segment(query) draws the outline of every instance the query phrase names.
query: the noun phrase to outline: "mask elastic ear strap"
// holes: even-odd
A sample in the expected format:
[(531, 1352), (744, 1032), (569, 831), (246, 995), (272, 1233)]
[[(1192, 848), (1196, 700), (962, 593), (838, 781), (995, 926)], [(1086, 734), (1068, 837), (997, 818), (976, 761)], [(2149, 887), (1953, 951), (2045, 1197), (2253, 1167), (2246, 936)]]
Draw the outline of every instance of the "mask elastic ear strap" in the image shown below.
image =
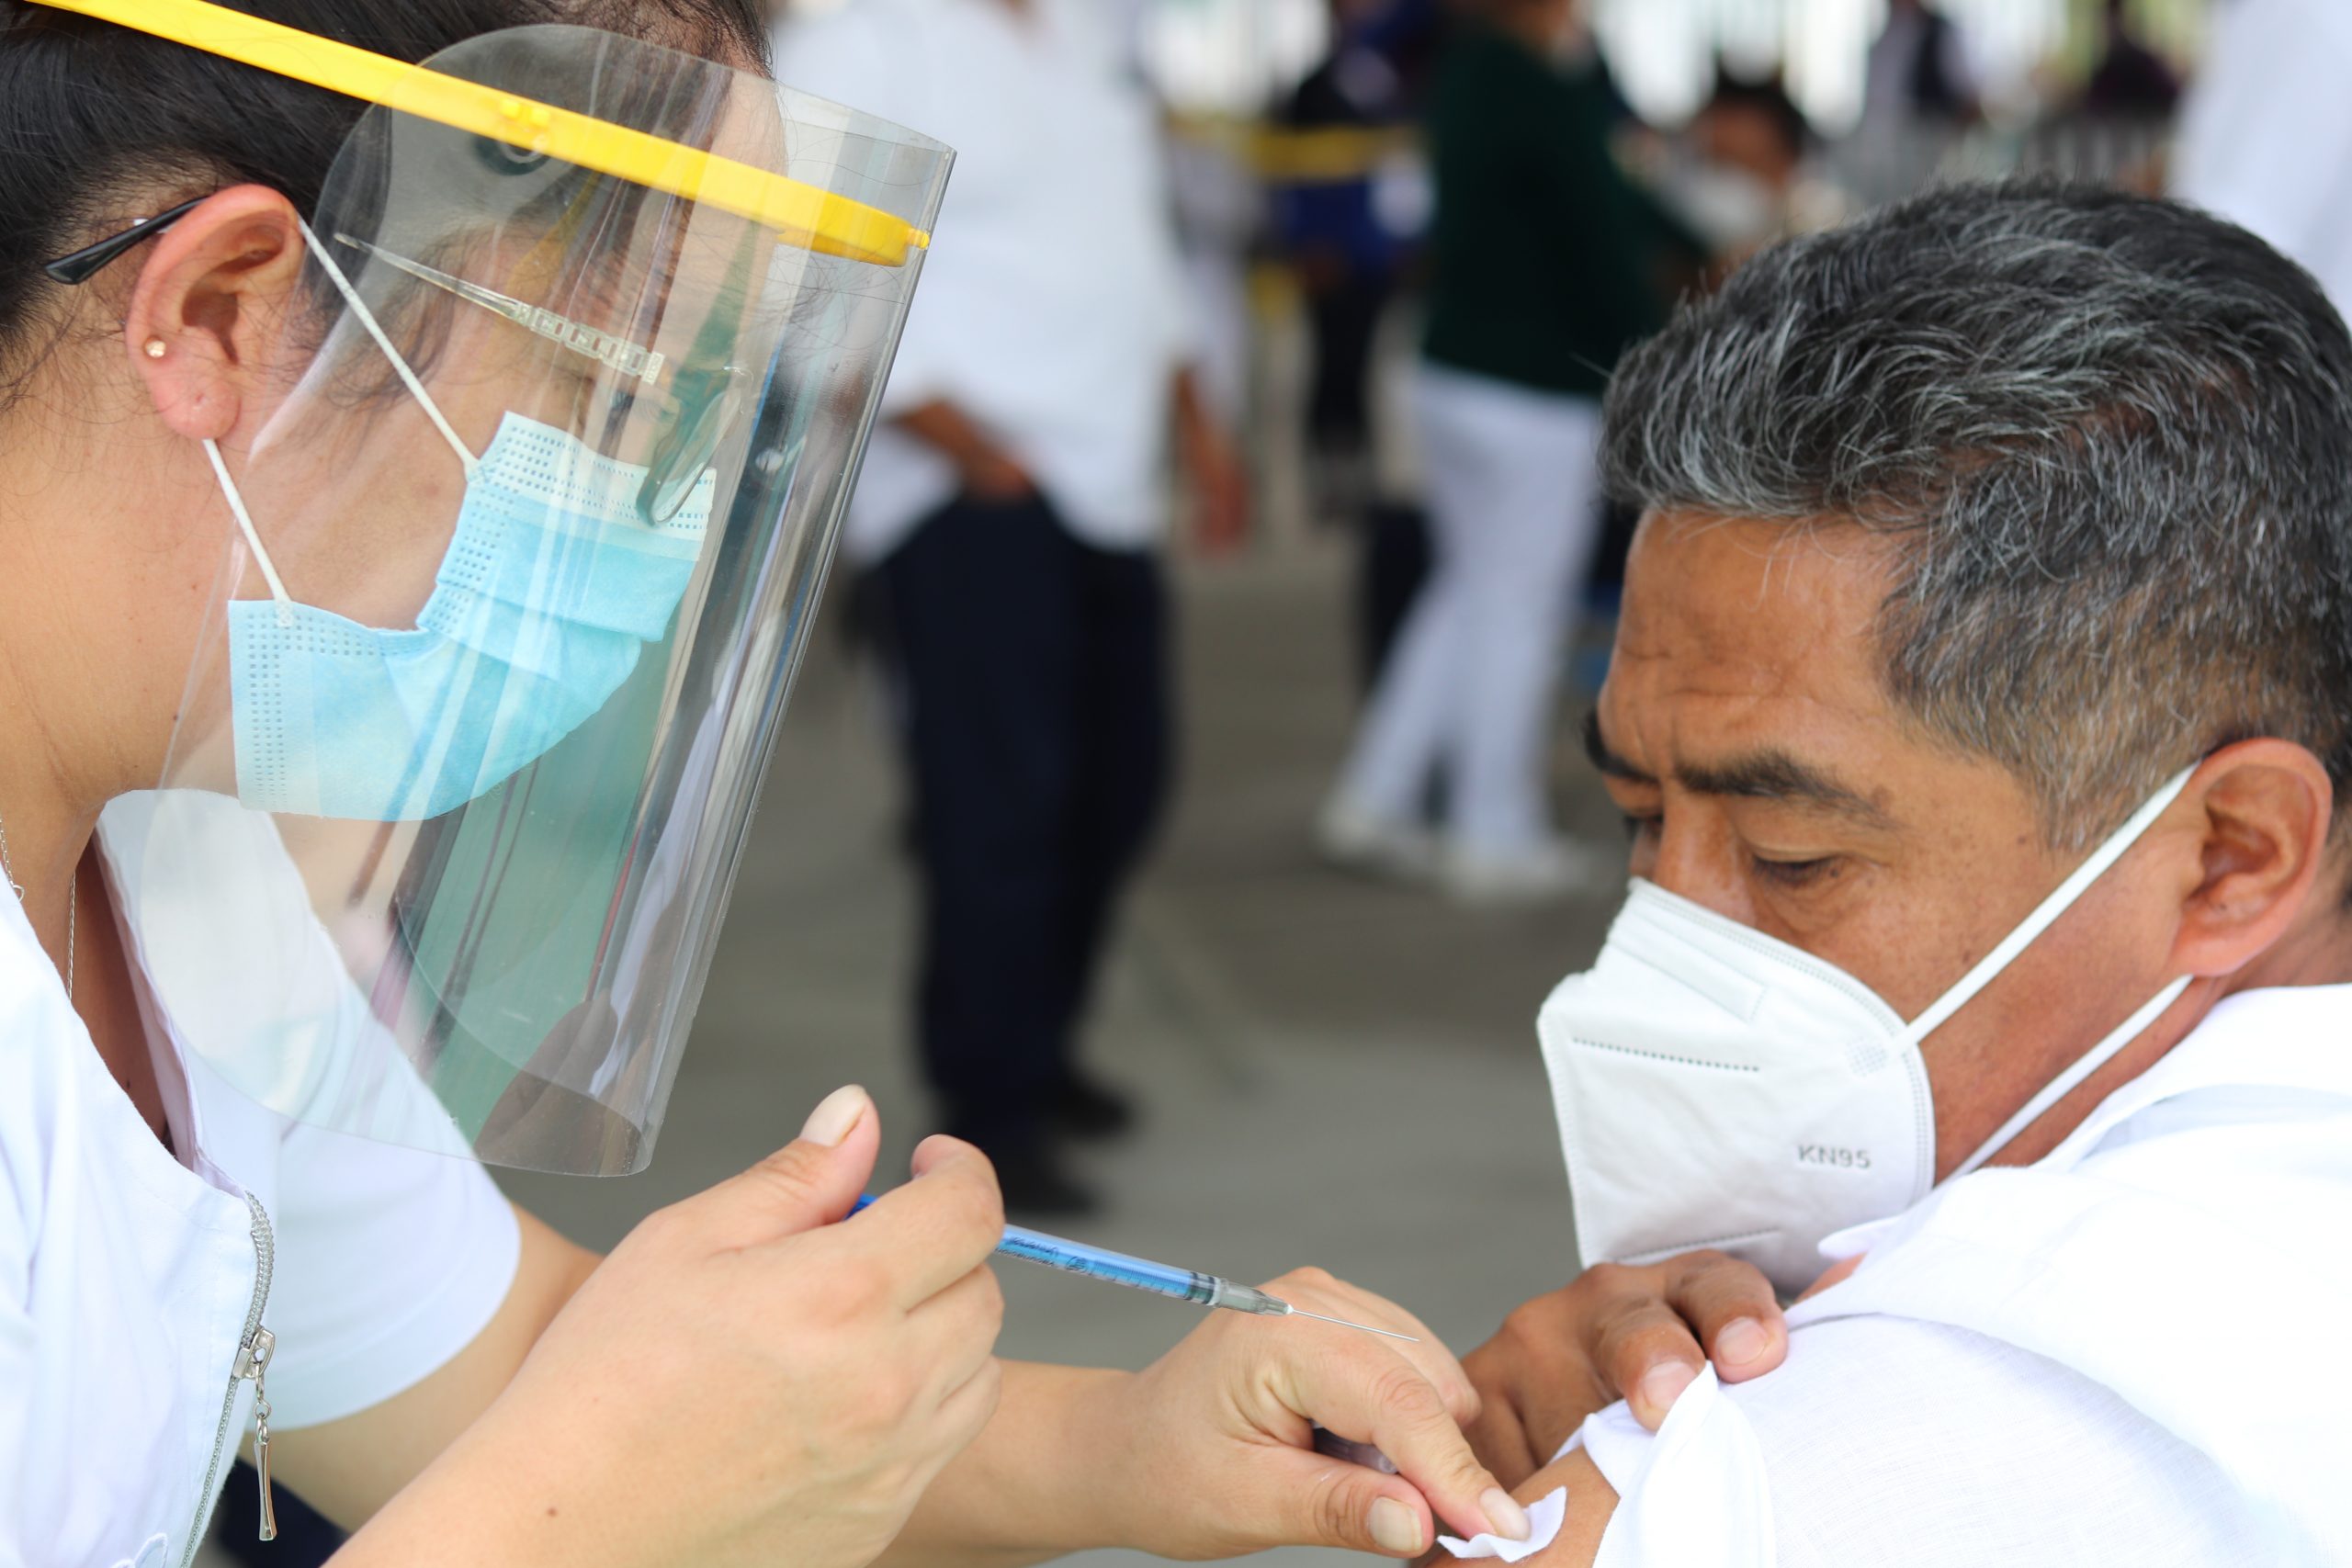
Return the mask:
[(411, 393), (458, 457), (469, 479), (473, 479), (480, 461), (455, 432), (420, 380), (392, 344), (345, 274), (311, 230), (298, 215), (297, 220), (312, 254)]
[(276, 602), (281, 625), (290, 621), (292, 600), (259, 536), (241, 493), (230, 475), (216, 441), (209, 437), (201, 441), (231, 511)]
[(1923, 1039), (1985, 986), (2076, 901), (2085, 889), (2116, 862), (2179, 795), (2199, 764), (2193, 763), (2168, 781), (1993, 949), (1946, 992), (1907, 1025), (1904, 1034), (1914, 1043)]
[(2171, 982), (2107, 1036), (2040, 1090), (1953, 1171), (1951, 1180), (1971, 1173), (2042, 1115), (2051, 1107), (2132, 1042), (2178, 998), (2192, 978), (2184, 975)]

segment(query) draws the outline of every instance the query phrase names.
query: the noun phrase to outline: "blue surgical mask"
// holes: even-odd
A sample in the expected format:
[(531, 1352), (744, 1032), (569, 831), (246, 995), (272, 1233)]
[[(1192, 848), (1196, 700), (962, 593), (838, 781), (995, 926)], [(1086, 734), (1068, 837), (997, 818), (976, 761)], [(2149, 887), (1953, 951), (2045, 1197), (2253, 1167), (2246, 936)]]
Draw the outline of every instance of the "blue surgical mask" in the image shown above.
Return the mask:
[(272, 597), (231, 602), (227, 613), (238, 798), (254, 808), (338, 818), (396, 822), (440, 816), (488, 792), (541, 757), (603, 707), (635, 670), (642, 647), (663, 637), (689, 583), (711, 516), (714, 479), (707, 473), (669, 521), (648, 523), (638, 505), (647, 469), (596, 454), (571, 434), (511, 412), (480, 459), (464, 446), (329, 260), (324, 265), (458, 457), (468, 477), (456, 527), (413, 629), (379, 629), (294, 599), (278, 574), (214, 444), (205, 448)]

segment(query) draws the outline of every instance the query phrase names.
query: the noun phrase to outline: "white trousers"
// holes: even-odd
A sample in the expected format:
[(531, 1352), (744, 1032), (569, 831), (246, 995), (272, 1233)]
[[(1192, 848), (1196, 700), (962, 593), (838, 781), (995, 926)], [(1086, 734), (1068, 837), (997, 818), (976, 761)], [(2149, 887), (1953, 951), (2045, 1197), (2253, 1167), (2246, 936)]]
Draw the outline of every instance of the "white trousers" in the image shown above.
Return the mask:
[(1412, 390), (1433, 531), (1433, 567), (1386, 661), (1340, 780), (1340, 796), (1360, 809), (1398, 821), (1417, 818), (1429, 780), (1443, 776), (1448, 835), (1472, 852), (1506, 856), (1544, 842), (1552, 832), (1544, 786), (1557, 674), (1600, 527), (1599, 403), (1422, 363)]

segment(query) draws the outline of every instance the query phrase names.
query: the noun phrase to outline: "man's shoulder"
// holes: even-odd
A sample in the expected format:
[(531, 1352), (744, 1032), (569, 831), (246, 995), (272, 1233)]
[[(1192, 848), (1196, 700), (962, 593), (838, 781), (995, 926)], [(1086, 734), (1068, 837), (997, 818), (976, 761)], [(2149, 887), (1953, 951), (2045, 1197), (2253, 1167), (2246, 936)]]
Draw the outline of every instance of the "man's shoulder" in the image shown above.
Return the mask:
[[(2345, 1092), (2352, 1092), (2352, 1065), (2338, 1045), (2352, 1038), (2352, 984), (2265, 987), (2236, 992), (2216, 1001), (2181, 1043), (2143, 1077), (2157, 1077), (2191, 1071), (2209, 1077), (2256, 1074), (2270, 1077), (2287, 1074)], [(2227, 1060), (2205, 1059), (2226, 1052)]]
[(1600, 1568), (1844, 1568), (1865, 1562), (1876, 1568), (2056, 1568), (2088, 1561), (2173, 1565), (2275, 1561), (2265, 1518), (2219, 1464), (2098, 1382), (2042, 1356), (1966, 1328), (1892, 1315), (1812, 1322), (1792, 1332), (1788, 1360), (1775, 1372), (1733, 1386), (1706, 1375), (1688, 1388), (1656, 1437), (1638, 1427), (1622, 1404), (1591, 1417), (1579, 1439), (1617, 1501), (1592, 1560)]
[(2099, 1542), (2099, 1560), (2142, 1563), (2235, 1562), (2264, 1537), (2256, 1511), (2219, 1464), (2099, 1382), (2039, 1353), (1958, 1325), (1889, 1315), (1817, 1321), (1792, 1331), (1788, 1363), (1765, 1378), (1724, 1389), (1723, 1397), (1748, 1425), (1772, 1487), (1782, 1564), (1871, 1562), (1894, 1568), (1935, 1568), (1991, 1562), (2021, 1564), (2078, 1561), (2068, 1543)]
[[(2352, 984), (2266, 987), (2233, 994), (2214, 1004), (2169, 1053), (2109, 1095), (2034, 1170), (2063, 1174), (2091, 1169), (2120, 1150), (2162, 1143), (2153, 1168), (2170, 1161), (2196, 1165), (2230, 1157), (2220, 1142), (2186, 1135), (2249, 1126), (2303, 1127), (2324, 1145), (2335, 1142), (2327, 1129), (2352, 1112)], [(2352, 1160), (2341, 1169), (2347, 1201), (2352, 1201)]]
[[(1792, 1308), (1792, 1382), (1756, 1393), (1758, 1416), (1817, 1437), (1834, 1423), (1859, 1423), (1870, 1445), (1854, 1461), (1872, 1465), (1946, 1431), (1957, 1446), (1991, 1431), (2038, 1466), (2046, 1430), (2074, 1430), (2119, 1495), (2139, 1495), (2144, 1474), (2172, 1475), (2190, 1454), (2256, 1489), (2282, 1542), (2260, 1562), (2339, 1561), (2352, 1540), (2352, 1508), (2340, 1483), (2341, 1411), (2352, 1405), (2352, 1374), (2329, 1357), (2298, 1356), (2307, 1368), (2285, 1382), (2246, 1376), (2248, 1347), (2281, 1310), (2295, 1321), (2333, 1322), (2352, 1314), (2352, 1258), (2321, 1239), (2352, 1233), (2352, 1095), (2328, 1091), (2343, 1076), (2344, 1031), (2324, 1029), (2342, 998), (2277, 993), (2216, 1011), (2166, 1061), (2117, 1092), (2068, 1144), (2034, 1168), (1985, 1169), (1951, 1182), (1867, 1242), (1863, 1265), (1849, 1278)], [(2022, 1473), (2014, 1456), (1992, 1451), (1984, 1461), (2003, 1476)], [(1942, 1393), (1918, 1384), (1914, 1368), (1939, 1365)], [(1918, 1404), (1878, 1399), (1891, 1386)]]

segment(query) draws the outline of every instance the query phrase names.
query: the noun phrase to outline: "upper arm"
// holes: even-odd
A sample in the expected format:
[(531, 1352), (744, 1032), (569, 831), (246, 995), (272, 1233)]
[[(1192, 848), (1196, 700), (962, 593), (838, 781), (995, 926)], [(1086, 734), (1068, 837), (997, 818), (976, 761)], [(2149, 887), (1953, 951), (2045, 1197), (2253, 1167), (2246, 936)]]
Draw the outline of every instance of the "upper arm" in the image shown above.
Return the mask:
[(596, 1255), (579, 1247), (518, 1207), (511, 1209), (519, 1232), (517, 1266), (504, 1297), (486, 1325), (437, 1369), (400, 1392), (353, 1414), (272, 1437), (272, 1471), (314, 1507), (345, 1528), (355, 1528), (402, 1488), (502, 1393), (541, 1332), (598, 1262)]

